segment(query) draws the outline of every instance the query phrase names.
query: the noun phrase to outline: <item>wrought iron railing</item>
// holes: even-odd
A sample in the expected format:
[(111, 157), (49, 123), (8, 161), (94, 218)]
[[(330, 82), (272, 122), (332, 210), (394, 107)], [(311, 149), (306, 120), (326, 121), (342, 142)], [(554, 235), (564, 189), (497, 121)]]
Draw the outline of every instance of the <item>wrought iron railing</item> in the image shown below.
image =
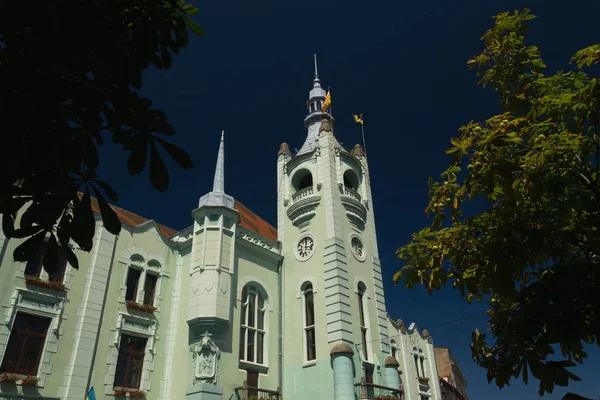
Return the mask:
[(277, 390), (271, 390), (262, 388), (252, 387), (248, 385), (247, 381), (244, 381), (242, 386), (235, 389), (236, 396), (238, 400), (282, 400), (282, 397), (280, 388), (277, 388)]
[(403, 393), (401, 388), (393, 388), (366, 382), (366, 378), (363, 378), (360, 383), (355, 384), (355, 398), (358, 400), (396, 400), (403, 399), (402, 395)]

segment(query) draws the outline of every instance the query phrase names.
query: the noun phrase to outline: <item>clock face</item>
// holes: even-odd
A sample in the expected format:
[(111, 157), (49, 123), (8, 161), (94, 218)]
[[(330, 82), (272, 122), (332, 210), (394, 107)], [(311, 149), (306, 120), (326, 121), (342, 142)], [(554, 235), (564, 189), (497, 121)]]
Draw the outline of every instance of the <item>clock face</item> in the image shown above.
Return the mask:
[(358, 236), (353, 236), (351, 239), (351, 249), (354, 255), (358, 260), (363, 261), (364, 261), (366, 255), (363, 243), (362, 242)]
[(311, 257), (314, 252), (315, 246), (314, 239), (310, 236), (304, 236), (298, 241), (296, 251), (297, 258), (300, 260), (306, 260)]

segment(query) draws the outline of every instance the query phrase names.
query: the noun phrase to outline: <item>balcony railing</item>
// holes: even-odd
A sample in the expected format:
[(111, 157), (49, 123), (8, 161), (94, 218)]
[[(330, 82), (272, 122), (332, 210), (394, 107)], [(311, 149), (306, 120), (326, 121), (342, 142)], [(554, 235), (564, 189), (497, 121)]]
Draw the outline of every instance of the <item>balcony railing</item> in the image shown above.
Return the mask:
[(356, 200), (359, 202), (361, 201), (361, 195), (355, 190), (347, 186), (344, 186), (343, 189), (343, 194)]
[(277, 390), (272, 390), (260, 388), (252, 387), (248, 385), (247, 381), (244, 381), (242, 386), (235, 389), (236, 396), (238, 400), (282, 400), (282, 397), (280, 388), (277, 388)]
[(308, 186), (308, 187), (301, 189), (292, 195), (292, 201), (295, 202), (303, 198), (313, 195), (314, 191), (313, 187), (312, 186)]
[(361, 383), (355, 384), (355, 398), (358, 400), (397, 400), (403, 399), (402, 395), (403, 391), (399, 388), (393, 388), (375, 384), (366, 382), (366, 378), (362, 378)]

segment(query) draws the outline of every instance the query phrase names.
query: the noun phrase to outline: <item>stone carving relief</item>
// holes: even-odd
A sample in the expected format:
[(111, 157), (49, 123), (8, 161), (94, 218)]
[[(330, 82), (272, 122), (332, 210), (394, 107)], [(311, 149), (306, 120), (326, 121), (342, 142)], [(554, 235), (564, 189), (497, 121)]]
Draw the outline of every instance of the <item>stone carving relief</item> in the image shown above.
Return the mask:
[(221, 352), (217, 345), (211, 339), (212, 334), (206, 331), (200, 342), (190, 346), (190, 348), (194, 362), (194, 367), (193, 384), (205, 383), (212, 384), (217, 384), (218, 368)]

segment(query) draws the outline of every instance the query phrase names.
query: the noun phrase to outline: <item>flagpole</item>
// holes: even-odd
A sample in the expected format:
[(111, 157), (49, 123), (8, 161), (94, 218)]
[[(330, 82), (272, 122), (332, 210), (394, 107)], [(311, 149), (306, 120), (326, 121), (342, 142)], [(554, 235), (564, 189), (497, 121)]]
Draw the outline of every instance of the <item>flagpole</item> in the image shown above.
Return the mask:
[(364, 132), (364, 125), (363, 114), (360, 114), (360, 119), (361, 119), (363, 123), (361, 125), (361, 130), (363, 143), (363, 147), (365, 156), (365, 158), (367, 153), (366, 150), (366, 144)]
[[(329, 109), (329, 113), (332, 118), (333, 118), (332, 109), (332, 103), (330, 99)], [(328, 93), (330, 93), (330, 86), (328, 86)]]

